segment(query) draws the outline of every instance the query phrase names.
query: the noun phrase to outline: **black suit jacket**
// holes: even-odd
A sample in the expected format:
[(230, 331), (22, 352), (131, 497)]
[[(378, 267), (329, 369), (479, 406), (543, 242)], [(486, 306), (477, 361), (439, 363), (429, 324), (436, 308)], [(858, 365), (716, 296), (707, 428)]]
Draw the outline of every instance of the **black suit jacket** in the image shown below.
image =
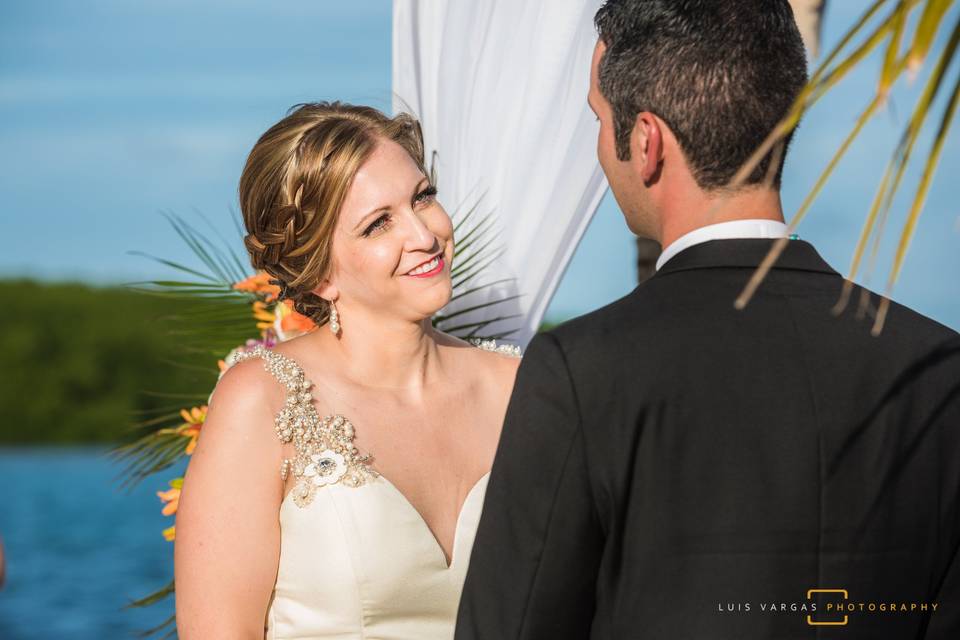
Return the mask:
[(844, 281), (806, 241), (792, 240), (746, 309), (738, 312), (732, 303), (771, 245), (770, 239), (713, 240), (683, 250), (625, 298), (533, 338), (522, 361), (493, 466), (460, 605), (456, 640), (686, 638), (960, 638), (960, 335), (900, 305), (893, 304), (880, 337), (870, 336), (872, 317), (857, 319), (858, 288), (848, 309), (840, 316), (830, 314)]

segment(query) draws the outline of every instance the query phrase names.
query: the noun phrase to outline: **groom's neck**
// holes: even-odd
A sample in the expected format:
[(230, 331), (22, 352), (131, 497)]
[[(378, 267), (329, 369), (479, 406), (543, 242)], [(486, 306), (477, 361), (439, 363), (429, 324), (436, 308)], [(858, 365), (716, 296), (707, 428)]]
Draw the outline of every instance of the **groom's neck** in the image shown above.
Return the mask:
[(661, 209), (660, 221), (661, 225), (660, 241), (661, 247), (666, 247), (680, 237), (698, 228), (727, 221), (751, 219), (765, 219), (784, 222), (779, 190), (762, 187), (756, 187), (730, 194), (714, 193), (697, 190), (688, 191), (685, 197), (672, 197), (666, 198)]

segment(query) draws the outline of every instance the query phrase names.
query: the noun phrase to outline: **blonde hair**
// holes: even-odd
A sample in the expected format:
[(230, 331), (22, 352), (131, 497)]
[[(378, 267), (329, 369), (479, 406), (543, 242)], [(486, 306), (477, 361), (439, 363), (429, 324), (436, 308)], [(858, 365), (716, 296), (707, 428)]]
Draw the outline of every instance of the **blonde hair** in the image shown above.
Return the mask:
[(379, 139), (390, 139), (402, 146), (425, 175), (422, 131), (418, 121), (410, 115), (400, 114), (391, 118), (374, 108), (335, 101), (294, 105), (283, 118), (262, 135), (249, 154), (239, 182), (239, 202), (247, 232), (244, 242), (254, 268), (265, 270), (281, 288), (280, 299), (292, 299), (295, 310), (321, 325), (329, 319), (329, 303), (311, 292), (329, 273), (333, 233), (341, 207), (356, 173), (374, 150)]

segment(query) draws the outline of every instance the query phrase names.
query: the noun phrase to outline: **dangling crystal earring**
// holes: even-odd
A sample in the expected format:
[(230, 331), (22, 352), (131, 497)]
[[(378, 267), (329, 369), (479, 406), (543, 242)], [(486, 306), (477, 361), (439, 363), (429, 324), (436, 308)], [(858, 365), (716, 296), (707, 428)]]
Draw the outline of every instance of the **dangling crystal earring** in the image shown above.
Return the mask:
[(331, 332), (335, 335), (339, 333), (340, 329), (339, 318), (337, 310), (335, 305), (333, 301), (329, 301), (330, 307), (330, 315), (329, 324)]

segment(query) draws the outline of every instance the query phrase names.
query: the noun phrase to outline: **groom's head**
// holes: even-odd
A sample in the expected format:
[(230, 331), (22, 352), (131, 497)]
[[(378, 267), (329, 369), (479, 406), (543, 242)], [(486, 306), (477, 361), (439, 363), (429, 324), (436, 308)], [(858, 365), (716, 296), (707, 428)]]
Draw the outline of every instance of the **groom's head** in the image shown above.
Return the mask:
[[(695, 190), (706, 196), (720, 192), (785, 114), (806, 81), (806, 55), (788, 0), (608, 0), (594, 17), (599, 37), (592, 64), (589, 103), (601, 121), (597, 153), (616, 197), (634, 232), (656, 238), (658, 204), (668, 198), (684, 197), (676, 191)], [(769, 169), (773, 174), (772, 188), (779, 189), (785, 143), (779, 157), (772, 153), (758, 165), (743, 188), (760, 189)]]

